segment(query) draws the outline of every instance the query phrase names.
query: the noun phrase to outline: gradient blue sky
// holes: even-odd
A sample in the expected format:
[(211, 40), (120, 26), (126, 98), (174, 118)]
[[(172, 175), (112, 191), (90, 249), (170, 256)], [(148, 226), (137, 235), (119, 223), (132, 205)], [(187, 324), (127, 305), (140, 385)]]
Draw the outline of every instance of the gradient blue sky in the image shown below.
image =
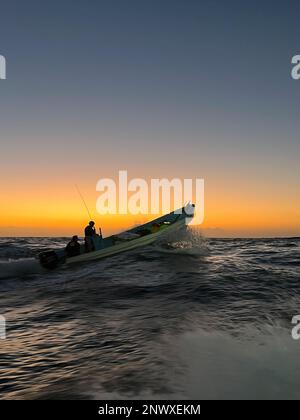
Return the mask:
[[(44, 2), (28, 0), (1, 4), (0, 25), (0, 53), (7, 58), (7, 81), (0, 81), (1, 196), (6, 205), (0, 228), (0, 234), (8, 234), (11, 221), (7, 217), (19, 194), (20, 210), (22, 214), (24, 190), (28, 192), (28, 200), (36, 201), (37, 182), (43, 180), (48, 189), (67, 188), (75, 182), (83, 184), (92, 203), (96, 181), (100, 177), (116, 176), (118, 169), (128, 169), (131, 176), (167, 177), (204, 177), (211, 206), (228, 209), (229, 217), (234, 218), (233, 206), (242, 204), (245, 215), (244, 227), (231, 227), (231, 234), (238, 234), (244, 229), (255, 234), (253, 226), (247, 230), (247, 196), (252, 209), (256, 199), (266, 215), (277, 204), (279, 213), (294, 221), (290, 227), (283, 225), (282, 234), (300, 234), (300, 220), (296, 221), (295, 209), (299, 209), (299, 131), (300, 80), (295, 82), (290, 76), (292, 55), (300, 54), (299, 2), (293, 1), (156, 1), (58, 1)], [(215, 216), (208, 225), (208, 229), (223, 229), (223, 215)], [(21, 218), (29, 232), (33, 223)], [(278, 220), (269, 233), (280, 231)]]

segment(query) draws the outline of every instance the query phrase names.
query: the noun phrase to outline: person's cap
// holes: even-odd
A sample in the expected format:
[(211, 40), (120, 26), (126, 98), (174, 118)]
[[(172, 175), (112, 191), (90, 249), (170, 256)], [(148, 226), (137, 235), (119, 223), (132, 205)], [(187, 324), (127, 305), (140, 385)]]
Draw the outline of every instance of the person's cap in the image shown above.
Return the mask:
[(95, 222), (94, 221), (90, 221), (89, 224), (90, 225), (95, 225)]

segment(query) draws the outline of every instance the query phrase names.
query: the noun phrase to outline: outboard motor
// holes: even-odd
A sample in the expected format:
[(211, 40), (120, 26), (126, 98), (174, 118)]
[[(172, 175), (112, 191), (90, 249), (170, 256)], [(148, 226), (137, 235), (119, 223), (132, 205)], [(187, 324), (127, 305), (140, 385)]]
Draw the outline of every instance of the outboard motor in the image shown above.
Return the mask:
[(41, 266), (47, 269), (52, 270), (54, 269), (59, 265), (60, 261), (58, 254), (54, 251), (47, 251), (40, 253), (38, 256)]

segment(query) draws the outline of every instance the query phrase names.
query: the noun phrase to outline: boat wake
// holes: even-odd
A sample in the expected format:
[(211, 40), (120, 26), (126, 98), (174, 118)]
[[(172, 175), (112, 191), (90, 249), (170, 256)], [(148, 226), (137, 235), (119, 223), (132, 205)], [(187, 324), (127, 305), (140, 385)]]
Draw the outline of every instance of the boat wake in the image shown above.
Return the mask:
[(40, 274), (46, 271), (42, 268), (37, 260), (33, 258), (27, 258), (25, 259), (11, 260), (0, 262), (0, 279), (4, 279), (13, 277), (17, 277), (29, 275)]

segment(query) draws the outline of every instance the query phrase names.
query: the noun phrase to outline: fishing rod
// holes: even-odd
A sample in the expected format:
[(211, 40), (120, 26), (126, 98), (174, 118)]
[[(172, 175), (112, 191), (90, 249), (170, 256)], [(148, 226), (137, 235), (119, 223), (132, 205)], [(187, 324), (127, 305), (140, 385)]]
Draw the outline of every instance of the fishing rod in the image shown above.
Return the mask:
[[(92, 220), (92, 217), (88, 207), (84, 198), (77, 184), (75, 184), (75, 187), (85, 207), (89, 217), (89, 220)], [(100, 226), (99, 230), (100, 236), (102, 239), (102, 228)]]

